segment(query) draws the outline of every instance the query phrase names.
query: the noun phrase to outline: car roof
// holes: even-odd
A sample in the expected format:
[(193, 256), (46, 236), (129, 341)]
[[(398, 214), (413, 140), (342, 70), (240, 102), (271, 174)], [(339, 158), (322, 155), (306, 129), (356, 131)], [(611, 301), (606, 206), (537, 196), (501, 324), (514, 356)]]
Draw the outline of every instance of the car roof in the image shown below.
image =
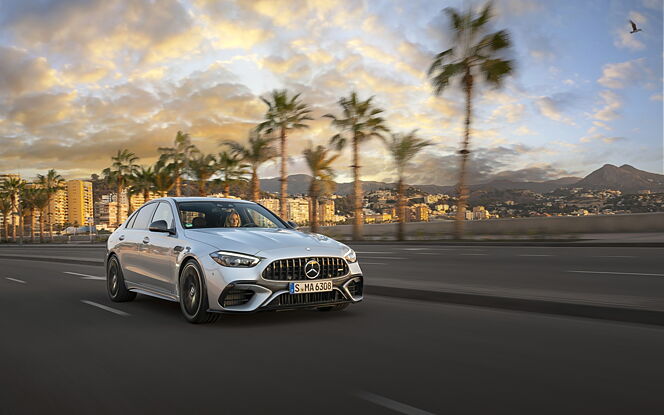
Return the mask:
[(152, 201), (167, 200), (172, 200), (176, 202), (183, 202), (212, 201), (235, 202), (255, 203), (247, 200), (231, 198), (224, 198), (202, 197), (164, 197), (160, 198), (151, 200)]

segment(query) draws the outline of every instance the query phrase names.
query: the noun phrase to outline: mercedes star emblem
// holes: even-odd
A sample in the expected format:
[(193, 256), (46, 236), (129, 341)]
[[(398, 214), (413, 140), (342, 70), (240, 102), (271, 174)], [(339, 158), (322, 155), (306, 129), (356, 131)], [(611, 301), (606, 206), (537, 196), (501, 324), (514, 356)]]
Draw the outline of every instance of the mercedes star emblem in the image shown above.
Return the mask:
[(313, 259), (308, 261), (305, 265), (304, 270), (306, 277), (310, 279), (314, 279), (318, 277), (320, 273), (321, 268), (320, 265), (316, 260)]

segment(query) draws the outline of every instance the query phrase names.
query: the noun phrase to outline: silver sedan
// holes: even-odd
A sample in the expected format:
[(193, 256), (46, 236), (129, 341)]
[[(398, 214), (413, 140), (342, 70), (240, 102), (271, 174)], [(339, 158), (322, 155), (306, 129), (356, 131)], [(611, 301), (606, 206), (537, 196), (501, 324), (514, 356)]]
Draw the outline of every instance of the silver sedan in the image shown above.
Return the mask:
[(222, 312), (246, 312), (303, 308), (325, 311), (341, 310), (363, 299), (363, 276), (354, 251), (347, 246), (323, 235), (298, 231), (292, 222), (287, 222), (259, 204), (235, 199), (169, 197), (150, 201), (130, 216), (108, 239), (106, 260), (107, 288), (111, 300), (118, 302), (133, 300), (138, 293), (178, 302), (185, 318), (192, 323), (213, 322)]

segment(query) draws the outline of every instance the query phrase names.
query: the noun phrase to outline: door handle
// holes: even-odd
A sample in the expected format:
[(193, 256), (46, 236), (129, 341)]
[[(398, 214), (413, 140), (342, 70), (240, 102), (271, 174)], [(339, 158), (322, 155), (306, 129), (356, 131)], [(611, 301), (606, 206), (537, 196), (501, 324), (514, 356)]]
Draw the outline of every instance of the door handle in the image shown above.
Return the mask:
[(121, 241), (122, 241), (126, 238), (125, 237), (124, 235), (120, 235), (118, 239)]
[(145, 237), (143, 240), (143, 242), (144, 244), (148, 244), (150, 241), (149, 237)]

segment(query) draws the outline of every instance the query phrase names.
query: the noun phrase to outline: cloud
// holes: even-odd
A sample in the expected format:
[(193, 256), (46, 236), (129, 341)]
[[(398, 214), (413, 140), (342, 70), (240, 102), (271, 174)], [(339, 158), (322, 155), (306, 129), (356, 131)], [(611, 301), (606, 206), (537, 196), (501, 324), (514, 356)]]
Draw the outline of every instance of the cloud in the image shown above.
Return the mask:
[(42, 57), (32, 57), (25, 51), (17, 48), (0, 46), (0, 96), (5, 94), (14, 96), (29, 92), (34, 92), (47, 90), (59, 84), (58, 76), (56, 71), (50, 67), (48, 61)]
[(612, 91), (608, 90), (604, 90), (599, 93), (601, 101), (601, 107), (596, 111), (592, 115), (592, 117), (598, 120), (607, 122), (616, 119), (619, 115), (617, 111), (621, 108), (623, 104), (622, 101), (618, 95)]
[(645, 57), (633, 60), (619, 63), (607, 64), (602, 67), (602, 75), (597, 82), (604, 87), (615, 89), (620, 89), (632, 85), (639, 84), (649, 77), (650, 72), (645, 65)]
[(489, 118), (489, 121), (494, 121), (502, 118), (511, 123), (515, 123), (520, 121), (525, 111), (525, 105), (521, 103), (516, 103), (512, 104), (506, 104), (498, 107), (494, 110)]
[(519, 127), (513, 132), (517, 135), (523, 136), (526, 135), (536, 135), (537, 133), (526, 126), (524, 125), (523, 125)]
[(566, 96), (557, 96), (549, 97), (546, 96), (536, 99), (535, 104), (540, 114), (552, 120), (570, 125), (575, 125), (571, 118), (564, 115), (561, 107), (565, 105), (568, 100)]

